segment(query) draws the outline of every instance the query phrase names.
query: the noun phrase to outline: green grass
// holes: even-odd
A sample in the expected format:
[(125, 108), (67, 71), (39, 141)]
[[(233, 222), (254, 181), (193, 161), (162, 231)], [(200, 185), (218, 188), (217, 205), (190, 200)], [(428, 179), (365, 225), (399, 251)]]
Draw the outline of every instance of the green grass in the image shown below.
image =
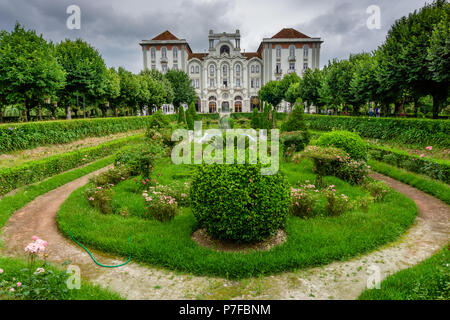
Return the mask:
[[(92, 172), (100, 169), (110, 164), (115, 160), (113, 155), (108, 157), (94, 162), (84, 167), (78, 168), (71, 171), (60, 174), (43, 181), (39, 183), (28, 186), (12, 195), (6, 196), (0, 199), (0, 229), (5, 225), (9, 218), (14, 212), (33, 200), (37, 197), (58, 187)], [(102, 289), (96, 286), (83, 282), (80, 290), (71, 290), (69, 294), (69, 299), (78, 299), (82, 300), (89, 299), (98, 300), (115, 299), (119, 299), (120, 296), (107, 290)], [(18, 280), (21, 274), (20, 270), (26, 267), (26, 262), (21, 259), (8, 258), (0, 256), (0, 268), (4, 269), (3, 278), (7, 274), (11, 273), (17, 275), (15, 276)], [(51, 267), (52, 270), (62, 272), (59, 267)]]
[[(82, 280), (80, 289), (76, 289), (68, 290), (68, 293), (63, 295), (59, 299), (63, 298), (66, 300), (117, 300), (122, 299), (120, 295), (104, 289), (97, 285), (93, 285)], [(0, 256), (0, 268), (2, 268), (3, 272), (0, 276), (0, 284), (4, 279), (11, 283), (15, 283), (21, 281), (25, 286), (27, 283), (28, 274), (24, 274), (22, 270), (23, 269), (28, 267), (28, 263), (22, 259), (10, 258), (5, 258)], [(47, 272), (50, 270), (57, 273), (65, 272), (54, 266), (44, 266)], [(53, 283), (51, 285), (52, 290), (59, 291), (59, 286)], [(9, 298), (0, 296), (0, 300)], [(38, 265), (37, 261), (34, 265)], [(65, 284), (61, 285), (65, 287)]]
[(370, 165), (372, 170), (386, 175), (399, 181), (403, 182), (412, 186), (439, 199), (448, 204), (450, 204), (450, 189), (449, 185), (442, 182), (437, 181), (422, 175), (417, 174), (380, 162), (373, 160), (369, 160), (368, 163)]
[(92, 163), (84, 167), (78, 168), (52, 177), (39, 183), (28, 186), (16, 192), (15, 194), (3, 197), (0, 201), (0, 228), (4, 226), (11, 215), (17, 210), (21, 208), (39, 196), (67, 183), (106, 166), (114, 162), (114, 156), (110, 156)]
[(381, 283), (381, 289), (369, 289), (364, 291), (359, 298), (361, 300), (450, 300), (450, 281), (449, 266), (450, 256), (449, 247), (446, 246), (436, 254), (415, 266), (396, 273), (388, 277)]
[[(289, 217), (286, 230), (288, 238), (285, 243), (269, 251), (241, 253), (231, 252), (217, 252), (211, 249), (200, 247), (191, 239), (191, 233), (198, 227), (190, 208), (183, 208), (182, 213), (169, 222), (163, 223), (132, 216), (126, 218), (116, 214), (105, 215), (90, 206), (84, 192), (88, 185), (73, 192), (60, 208), (57, 219), (61, 231), (67, 236), (71, 230), (75, 237), (85, 245), (125, 257), (129, 254), (128, 235), (131, 236), (132, 259), (149, 264), (199, 275), (217, 276), (236, 279), (277, 273), (294, 269), (326, 264), (336, 260), (343, 260), (372, 250), (399, 237), (415, 219), (418, 210), (413, 201), (393, 190), (388, 193), (383, 203), (375, 203), (367, 211), (357, 210), (345, 213), (338, 217), (326, 217), (320, 216), (307, 220), (294, 217)], [(183, 181), (189, 178), (192, 166), (176, 166), (164, 161), (155, 167), (155, 176), (159, 182), (165, 184), (177, 179)], [(307, 180), (314, 181), (311, 162), (304, 161), (300, 167), (290, 163), (281, 165), (288, 176), (291, 184)], [(335, 184), (338, 191), (346, 194), (354, 199), (365, 194), (363, 190), (333, 177), (326, 177), (325, 181), (330, 184)], [(116, 193), (121, 193), (119, 186)]]

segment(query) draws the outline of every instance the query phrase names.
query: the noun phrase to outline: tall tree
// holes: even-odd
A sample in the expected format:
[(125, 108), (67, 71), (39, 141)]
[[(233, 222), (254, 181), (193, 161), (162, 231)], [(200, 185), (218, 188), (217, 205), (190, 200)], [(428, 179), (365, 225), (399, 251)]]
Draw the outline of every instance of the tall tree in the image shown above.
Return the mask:
[(442, 20), (448, 21), (450, 3), (449, 5), (446, 0), (436, 0), (432, 3), (426, 5), (418, 11), (416, 11), (396, 21), (389, 31), (385, 42), (380, 49), (382, 53), (381, 68), (382, 72), (381, 74), (382, 82), (389, 86), (395, 91), (404, 94), (411, 91), (423, 95), (429, 94), (433, 96), (433, 117), (437, 118), (439, 110), (444, 100), (448, 90), (448, 81), (444, 82), (437, 81), (429, 67), (430, 66), (428, 58), (430, 43), (435, 28)]
[(16, 23), (14, 30), (10, 33), (3, 31), (0, 35), (0, 87), (2, 103), (9, 103), (13, 104), (18, 103), (24, 105), (22, 119), (27, 121), (31, 109), (43, 103), (45, 97), (52, 95), (58, 90), (64, 86), (65, 76), (65, 72), (59, 64), (55, 56), (55, 50), (53, 44), (48, 42), (40, 35), (38, 36), (34, 30), (25, 30), (20, 24)]
[(270, 103), (272, 105), (276, 107), (280, 104), (279, 103), (283, 100), (285, 94), (280, 86), (280, 81), (276, 81), (274, 80), (267, 82), (264, 86), (263, 85), (259, 91), (259, 97), (262, 101), (266, 101)]
[(434, 99), (439, 100), (436, 104), (438, 109), (445, 101), (445, 100), (449, 95), (450, 73), (450, 28), (449, 15), (447, 14), (441, 21), (441, 22), (434, 27), (430, 41), (430, 46), (427, 53), (428, 67), (432, 80), (437, 84), (441, 94), (435, 93)]
[(191, 85), (191, 81), (188, 76), (184, 71), (174, 70), (170, 69), (165, 75), (165, 78), (169, 80), (174, 93), (173, 102), (174, 108), (178, 109), (181, 104), (189, 104), (195, 100), (196, 94), (195, 89)]
[(106, 118), (107, 109), (113, 107), (115, 116), (118, 116), (117, 108), (119, 104), (117, 100), (120, 94), (120, 76), (112, 66), (111, 68), (107, 69), (105, 83), (104, 93), (102, 99), (99, 103), (100, 108), (102, 111), (102, 116)]
[(60, 93), (60, 100), (66, 108), (66, 118), (71, 119), (71, 106), (75, 105), (76, 97), (85, 96), (86, 100), (89, 100), (94, 103), (98, 102), (99, 97), (103, 96), (105, 92), (105, 86), (107, 74), (105, 63), (97, 50), (87, 43), (80, 39), (74, 41), (67, 39), (56, 46), (57, 57), (59, 62), (64, 69), (67, 75), (66, 85)]

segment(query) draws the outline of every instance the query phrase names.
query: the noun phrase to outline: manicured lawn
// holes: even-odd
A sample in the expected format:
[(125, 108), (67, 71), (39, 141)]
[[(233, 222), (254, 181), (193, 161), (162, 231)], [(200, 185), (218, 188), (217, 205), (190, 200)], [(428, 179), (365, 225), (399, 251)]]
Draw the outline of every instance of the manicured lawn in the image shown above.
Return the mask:
[(414, 187), (439, 199), (448, 204), (450, 204), (450, 187), (448, 184), (429, 178), (425, 176), (413, 173), (400, 168), (395, 167), (385, 163), (373, 160), (369, 160), (368, 163), (374, 171), (379, 172), (397, 180), (405, 183)]
[(449, 246), (446, 246), (436, 254), (416, 266), (403, 270), (388, 277), (381, 283), (381, 288), (367, 290), (362, 293), (359, 298), (361, 300), (450, 300), (450, 280), (449, 265), (450, 257)]
[[(128, 234), (131, 238), (132, 260), (195, 274), (217, 276), (231, 278), (243, 278), (278, 273), (284, 271), (325, 264), (337, 260), (343, 260), (372, 250), (399, 237), (416, 218), (417, 209), (413, 201), (394, 191), (390, 191), (383, 202), (371, 205), (367, 211), (359, 209), (345, 213), (337, 217), (320, 216), (324, 206), (324, 200), (317, 201), (317, 217), (307, 220), (289, 216), (286, 230), (288, 237), (285, 243), (269, 251), (241, 253), (231, 252), (220, 252), (198, 246), (190, 237), (192, 232), (197, 229), (197, 223), (189, 207), (183, 208), (181, 213), (172, 221), (164, 223), (135, 216), (124, 217), (118, 214), (105, 215), (91, 207), (84, 192), (89, 185), (75, 191), (62, 205), (58, 214), (58, 223), (61, 231), (67, 235), (71, 232), (83, 244), (125, 257), (129, 255)], [(194, 167), (171, 164), (170, 159), (164, 159), (156, 165), (153, 178), (162, 184), (188, 181)], [(293, 185), (299, 182), (314, 181), (311, 162), (305, 160), (301, 165), (282, 163), (282, 170), (287, 174), (289, 182)], [(138, 211), (144, 209), (143, 197), (127, 189), (127, 181), (119, 184), (115, 187), (115, 199)], [(351, 199), (357, 199), (367, 193), (359, 187), (353, 186), (334, 177), (325, 177), (326, 184), (334, 184), (338, 192), (347, 194)]]

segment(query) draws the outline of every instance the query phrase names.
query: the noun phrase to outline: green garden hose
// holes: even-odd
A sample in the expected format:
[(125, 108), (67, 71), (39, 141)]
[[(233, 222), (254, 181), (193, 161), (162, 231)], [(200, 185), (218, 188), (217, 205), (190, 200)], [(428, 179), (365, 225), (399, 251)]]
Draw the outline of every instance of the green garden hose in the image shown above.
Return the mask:
[[(130, 262), (132, 254), (130, 249), (130, 254), (128, 260), (122, 264), (116, 265), (110, 266), (112, 265), (104, 265), (98, 262), (97, 261), (89, 250), (82, 244), (75, 239), (71, 231), (69, 231), (72, 239), (75, 242), (85, 250), (90, 256), (94, 262), (98, 265), (102, 267), (109, 268), (114, 268), (123, 266)], [(130, 236), (128, 236), (128, 244), (130, 247)]]

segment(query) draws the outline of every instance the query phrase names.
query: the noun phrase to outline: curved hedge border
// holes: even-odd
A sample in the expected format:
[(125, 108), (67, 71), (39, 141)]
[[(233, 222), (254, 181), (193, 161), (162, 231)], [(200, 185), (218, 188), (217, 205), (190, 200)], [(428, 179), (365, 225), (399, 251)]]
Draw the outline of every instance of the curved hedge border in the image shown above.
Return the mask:
[(141, 140), (143, 136), (143, 134), (119, 139), (96, 146), (92, 147), (84, 148), (66, 153), (54, 155), (40, 160), (28, 162), (22, 165), (9, 168), (0, 169), (0, 195), (6, 194), (10, 191), (22, 186), (37, 182), (54, 175), (83, 165), (107, 156), (121, 148), (127, 144), (133, 144)]
[(399, 237), (415, 220), (418, 209), (412, 200), (393, 190), (387, 194), (384, 202), (372, 204), (366, 213), (363, 209), (349, 212), (337, 217), (320, 217), (305, 220), (290, 216), (286, 226), (287, 242), (268, 251), (253, 251), (245, 253), (229, 252), (218, 252), (212, 249), (199, 246), (191, 239), (191, 234), (198, 226), (197, 222), (189, 208), (185, 208), (182, 213), (169, 222), (165, 223), (130, 216), (126, 218), (113, 214), (106, 215), (91, 206), (85, 194), (89, 184), (74, 191), (61, 206), (57, 215), (58, 228), (68, 237), (71, 231), (75, 237), (85, 245), (113, 254), (128, 256), (130, 248), (127, 239), (131, 234), (131, 248), (134, 260), (175, 270), (200, 275), (216, 276), (237, 279), (271, 274), (329, 263), (338, 260), (344, 260), (372, 250)]
[(146, 128), (151, 118), (147, 116), (134, 117), (104, 118), (48, 121), (8, 124), (4, 124), (0, 125), (0, 152), (4, 153), (16, 150), (28, 149), (43, 145), (67, 143), (87, 137), (100, 136), (105, 136), (110, 134)]
[(17, 210), (21, 208), (39, 196), (76, 179), (107, 166), (113, 163), (115, 156), (111, 154), (111, 156), (101, 159), (86, 166), (69, 171), (52, 177), (37, 184), (30, 185), (12, 195), (3, 197), (0, 201), (0, 235), (2, 228), (6, 223), (11, 215)]
[(433, 179), (439, 180), (449, 184), (450, 182), (450, 161), (439, 159), (433, 159), (426, 157), (421, 158), (416, 155), (412, 155), (405, 151), (382, 146), (372, 145), (369, 144), (369, 150), (370, 157), (374, 160), (381, 161), (412, 172), (425, 175)]
[[(426, 157), (422, 158), (416, 155), (407, 152), (403, 150), (368, 143), (370, 159), (386, 163), (406, 170), (415, 173), (424, 175), (434, 179), (442, 181), (448, 184), (450, 183), (450, 161), (446, 160)], [(311, 131), (311, 136), (316, 139), (326, 132)]]
[(339, 116), (315, 115), (305, 114), (305, 119), (308, 124), (310, 129), (324, 131), (329, 131), (334, 129), (343, 130), (356, 131), (363, 137), (384, 140), (389, 140), (404, 143), (445, 147), (450, 147), (450, 120), (418, 119), (388, 118)]
[(424, 176), (412, 173), (403, 169), (400, 169), (390, 165), (374, 160), (369, 160), (368, 163), (371, 167), (372, 170), (378, 172), (402, 182), (412, 186), (420, 190), (437, 198), (450, 205), (450, 186), (442, 182), (437, 181)]

